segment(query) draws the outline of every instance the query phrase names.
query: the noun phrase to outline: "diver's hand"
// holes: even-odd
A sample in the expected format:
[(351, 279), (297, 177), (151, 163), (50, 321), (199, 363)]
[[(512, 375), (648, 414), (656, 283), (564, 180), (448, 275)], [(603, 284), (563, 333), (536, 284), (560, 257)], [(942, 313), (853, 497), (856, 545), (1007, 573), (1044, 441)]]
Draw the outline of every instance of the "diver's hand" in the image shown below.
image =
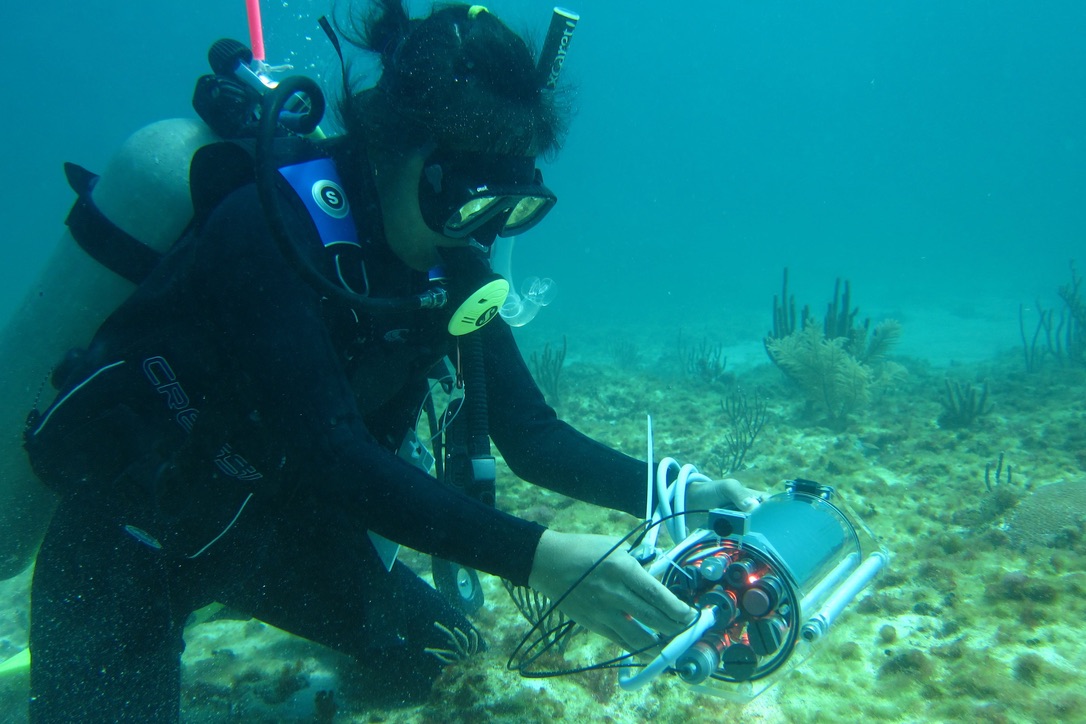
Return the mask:
[[(637, 622), (663, 634), (673, 635), (683, 630), (695, 617), (695, 611), (676, 597), (640, 566), (621, 546), (600, 563), (560, 604), (559, 609), (579, 624), (614, 641), (631, 652), (656, 644), (657, 639)], [(539, 540), (528, 585), (555, 601), (616, 543), (616, 539), (598, 535), (561, 533), (547, 529)]]
[(739, 481), (731, 478), (717, 480), (696, 482), (692, 483), (686, 489), (685, 510), (710, 510), (727, 506), (731, 506), (742, 512), (751, 512), (760, 504), (766, 492), (748, 488)]

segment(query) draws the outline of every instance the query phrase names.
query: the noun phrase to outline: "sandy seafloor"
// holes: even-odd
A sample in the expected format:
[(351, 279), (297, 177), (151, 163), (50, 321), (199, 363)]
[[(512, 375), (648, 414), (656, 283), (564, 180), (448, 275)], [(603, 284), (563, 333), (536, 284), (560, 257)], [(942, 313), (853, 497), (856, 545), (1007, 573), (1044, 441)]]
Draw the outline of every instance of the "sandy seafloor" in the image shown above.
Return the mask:
[[(945, 321), (910, 320), (894, 360), (909, 374), (878, 393), (840, 429), (832, 429), (806, 408), (802, 396), (765, 357), (760, 341), (713, 337), (714, 325), (690, 326), (682, 343), (675, 327), (597, 325), (580, 331), (544, 323), (520, 336), (526, 356), (567, 336), (569, 352), (560, 381), (559, 412), (581, 430), (633, 455), (643, 456), (645, 413), (653, 414), (657, 452), (695, 463), (710, 476), (722, 474), (724, 416), (720, 403), (738, 386), (766, 397), (770, 415), (739, 476), (751, 486), (768, 487), (798, 475), (834, 485), (894, 555), (890, 568), (845, 614), (811, 660), (746, 706), (694, 693), (675, 679), (664, 679), (637, 693), (619, 691), (612, 672), (527, 680), (506, 669), (506, 659), (527, 628), (497, 581), (484, 575), (488, 604), (477, 618), (490, 650), (447, 669), (427, 704), (404, 709), (375, 709), (357, 696), (349, 659), (255, 621), (211, 620), (189, 626), (184, 662), (183, 719), (189, 722), (320, 721), (315, 692), (333, 688), (337, 722), (465, 721), (752, 722), (1086, 721), (1086, 645), (1081, 634), (1086, 608), (1086, 495), (1060, 497), (1032, 518), (1034, 540), (1007, 523), (1041, 485), (1086, 483), (1086, 370), (1046, 361), (1027, 375), (1020, 346), (991, 344), (993, 326), (964, 319), (953, 329)], [(602, 511), (526, 485), (503, 470), (499, 480), (500, 506), (561, 530), (621, 534), (637, 522), (624, 514)], [(943, 429), (938, 423), (945, 378), (991, 389), (992, 411), (964, 429)], [(0, 584), (0, 659), (15, 652), (26, 643), (29, 573)], [(724, 379), (711, 381), (686, 372), (676, 347), (702, 343), (721, 344), (730, 361)], [(0, 723), (25, 720), (26, 670), (0, 677)], [(985, 489), (984, 470), (1002, 454), (1014, 477)], [(598, 639), (581, 634), (570, 651), (609, 653)], [(1017, 333), (1013, 310), (998, 333), (1013, 340)]]

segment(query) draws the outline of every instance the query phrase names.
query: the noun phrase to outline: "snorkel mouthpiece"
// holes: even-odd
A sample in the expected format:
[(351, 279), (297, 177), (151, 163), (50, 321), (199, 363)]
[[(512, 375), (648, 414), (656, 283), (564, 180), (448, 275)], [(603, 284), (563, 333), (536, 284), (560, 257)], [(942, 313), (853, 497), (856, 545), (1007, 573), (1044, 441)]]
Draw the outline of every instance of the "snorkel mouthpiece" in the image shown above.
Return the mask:
[(455, 307), (447, 326), (449, 333), (455, 336), (461, 336), (479, 329), (498, 316), (509, 293), (509, 283), (490, 269), (489, 265), (481, 253), (472, 247), (442, 248), (438, 250), (442, 260), (442, 267), (431, 271), (431, 278), (443, 280), (448, 288), (450, 301)]

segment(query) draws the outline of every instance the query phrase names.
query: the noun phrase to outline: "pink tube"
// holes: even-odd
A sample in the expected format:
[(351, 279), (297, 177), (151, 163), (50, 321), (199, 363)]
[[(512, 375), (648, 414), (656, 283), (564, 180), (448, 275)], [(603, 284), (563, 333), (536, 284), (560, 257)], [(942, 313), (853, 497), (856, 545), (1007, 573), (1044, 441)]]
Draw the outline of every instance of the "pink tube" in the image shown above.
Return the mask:
[(265, 61), (265, 52), (262, 29), (262, 24), (259, 4), (259, 0), (246, 0), (246, 7), (247, 11), (252, 53), (255, 60), (261, 61)]

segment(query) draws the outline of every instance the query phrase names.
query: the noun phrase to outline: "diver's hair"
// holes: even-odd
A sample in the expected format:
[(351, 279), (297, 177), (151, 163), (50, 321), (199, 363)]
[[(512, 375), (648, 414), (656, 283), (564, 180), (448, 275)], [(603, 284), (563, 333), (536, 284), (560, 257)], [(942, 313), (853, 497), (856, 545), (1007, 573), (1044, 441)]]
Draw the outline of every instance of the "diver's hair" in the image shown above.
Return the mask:
[(374, 87), (362, 89), (358, 81), (352, 79), (350, 95), (340, 102), (339, 115), (350, 139), (366, 147), (372, 156), (398, 156), (433, 145), (450, 150), (525, 155), (553, 155), (559, 148), (568, 124), (569, 111), (565, 92), (544, 90), (529, 45), (491, 13), (465, 4), (436, 5), (427, 18), (411, 19), (402, 0), (373, 0), (368, 12), (351, 14), (346, 30), (340, 23), (340, 31), (351, 44), (380, 56), (381, 76)]

